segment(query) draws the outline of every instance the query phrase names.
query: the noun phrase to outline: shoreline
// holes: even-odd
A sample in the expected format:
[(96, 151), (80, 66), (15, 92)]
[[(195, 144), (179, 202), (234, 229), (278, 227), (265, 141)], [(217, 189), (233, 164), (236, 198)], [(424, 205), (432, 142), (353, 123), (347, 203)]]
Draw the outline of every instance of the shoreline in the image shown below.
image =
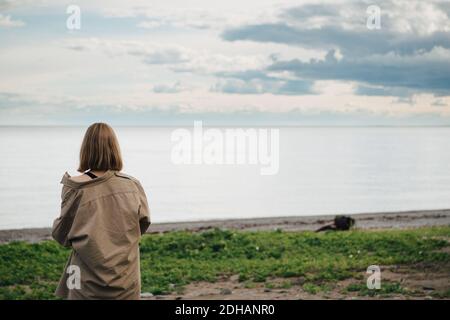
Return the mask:
[[(298, 216), (276, 217), (212, 220), (185, 222), (158, 223), (152, 224), (147, 232), (149, 234), (170, 232), (175, 231), (186, 231), (197, 232), (217, 228), (231, 229), (249, 231), (256, 231), (280, 229), (286, 231), (313, 231), (333, 221), (335, 215), (317, 215), (313, 216)], [(360, 229), (400, 229), (415, 228), (429, 226), (435, 226), (450, 225), (450, 209), (441, 209), (439, 210), (425, 210), (369, 213), (347, 214), (356, 220), (355, 228)], [(51, 228), (29, 228), (25, 229), (16, 229), (0, 230), (0, 244), (7, 243), (13, 241), (24, 241), (34, 243), (51, 239)]]

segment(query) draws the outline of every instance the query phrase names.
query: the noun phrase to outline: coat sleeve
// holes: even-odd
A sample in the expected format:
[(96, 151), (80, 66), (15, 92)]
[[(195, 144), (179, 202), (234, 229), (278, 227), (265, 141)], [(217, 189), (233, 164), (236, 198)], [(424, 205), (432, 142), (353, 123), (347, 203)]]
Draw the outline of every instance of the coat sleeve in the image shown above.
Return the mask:
[(59, 217), (54, 220), (52, 231), (52, 236), (57, 242), (66, 247), (70, 247), (72, 245), (68, 239), (68, 235), (72, 227), (76, 212), (78, 208), (79, 202), (78, 190), (69, 187), (64, 185), (62, 189), (61, 200), (61, 213)]
[(141, 235), (145, 233), (150, 225), (151, 223), (150, 214), (150, 210), (148, 204), (146, 195), (144, 190), (141, 184), (138, 181), (137, 186), (138, 188), (139, 206), (138, 212), (139, 216), (139, 220)]

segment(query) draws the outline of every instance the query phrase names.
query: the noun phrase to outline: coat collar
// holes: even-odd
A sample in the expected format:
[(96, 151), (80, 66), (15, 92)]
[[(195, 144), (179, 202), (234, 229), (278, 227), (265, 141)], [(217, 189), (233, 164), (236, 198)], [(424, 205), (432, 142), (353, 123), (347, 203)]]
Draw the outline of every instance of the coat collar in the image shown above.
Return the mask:
[(85, 186), (91, 186), (99, 184), (107, 180), (113, 176), (115, 172), (116, 171), (110, 170), (108, 170), (105, 174), (100, 177), (93, 179), (87, 181), (81, 182), (74, 181), (68, 173), (66, 171), (61, 180), (61, 184), (65, 185), (70, 187), (79, 189)]

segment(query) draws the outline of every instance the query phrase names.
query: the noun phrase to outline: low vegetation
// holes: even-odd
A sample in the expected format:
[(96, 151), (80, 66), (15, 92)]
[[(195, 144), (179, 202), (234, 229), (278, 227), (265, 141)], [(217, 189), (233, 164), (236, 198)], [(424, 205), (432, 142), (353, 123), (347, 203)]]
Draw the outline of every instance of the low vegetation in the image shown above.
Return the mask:
[[(288, 288), (297, 284), (306, 292), (313, 294), (332, 289), (337, 282), (354, 279), (342, 292), (364, 296), (399, 294), (408, 294), (408, 290), (404, 289), (400, 283), (389, 282), (379, 291), (368, 290), (365, 284), (365, 270), (369, 265), (394, 266), (426, 266), (441, 270), (449, 270), (450, 256), (447, 249), (450, 245), (450, 227), (438, 227), (406, 230), (330, 232), (325, 233), (270, 231), (246, 232), (222, 230), (214, 230), (196, 233), (184, 232), (174, 232), (158, 235), (145, 235), (141, 242), (141, 263), (142, 291), (157, 294), (166, 294), (177, 290), (182, 291), (184, 286), (192, 282), (203, 281), (213, 282), (220, 277), (235, 275), (249, 287), (256, 283), (265, 283), (267, 288)], [(0, 299), (55, 299), (53, 294), (69, 253), (68, 249), (63, 248), (53, 241), (46, 241), (36, 244), (17, 242), (0, 245)], [(448, 287), (447, 291), (433, 293), (439, 298), (449, 297)], [(282, 284), (275, 284), (270, 281), (275, 278), (283, 278)]]

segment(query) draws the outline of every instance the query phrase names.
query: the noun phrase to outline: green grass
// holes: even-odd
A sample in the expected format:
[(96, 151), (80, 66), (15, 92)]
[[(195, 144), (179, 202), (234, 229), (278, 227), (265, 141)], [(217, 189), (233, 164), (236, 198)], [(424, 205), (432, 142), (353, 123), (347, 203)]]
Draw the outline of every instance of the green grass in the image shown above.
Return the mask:
[[(393, 231), (358, 231), (322, 233), (269, 231), (245, 232), (216, 230), (199, 233), (181, 232), (173, 232), (160, 235), (145, 235), (141, 242), (141, 263), (142, 291), (162, 294), (177, 290), (189, 283), (197, 281), (215, 281), (219, 276), (239, 274), (239, 280), (251, 287), (253, 283), (264, 282), (271, 288), (270, 277), (304, 277), (306, 282), (302, 286), (306, 292), (316, 293), (334, 282), (350, 278), (359, 279), (369, 265), (412, 265), (422, 263), (437, 265), (449, 265), (450, 255), (441, 249), (449, 246), (450, 227), (438, 227)], [(18, 242), (0, 245), (0, 299), (52, 299), (54, 291), (70, 251), (63, 248), (53, 241), (45, 241), (37, 244)], [(398, 293), (403, 289), (392, 283), (380, 294)], [(367, 289), (358, 285), (351, 285), (345, 290), (364, 294)], [(292, 284), (287, 281), (281, 285), (287, 288)]]

